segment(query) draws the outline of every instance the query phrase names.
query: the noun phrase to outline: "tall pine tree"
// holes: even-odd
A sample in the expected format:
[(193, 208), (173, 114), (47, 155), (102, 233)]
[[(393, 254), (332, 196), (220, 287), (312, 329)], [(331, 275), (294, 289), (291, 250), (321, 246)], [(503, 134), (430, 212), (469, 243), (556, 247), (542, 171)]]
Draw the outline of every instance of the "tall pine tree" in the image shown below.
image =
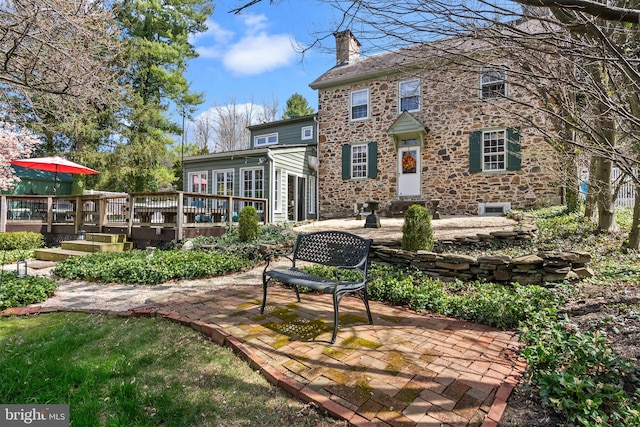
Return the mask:
[(295, 92), (286, 102), (286, 109), (283, 115), (283, 119), (288, 119), (313, 114), (314, 112), (313, 108), (309, 107), (307, 99), (303, 96)]
[(189, 60), (198, 56), (195, 49), (189, 42), (189, 36), (206, 30), (205, 21), (213, 11), (211, 0), (123, 0), (116, 7), (116, 15), (127, 47), (126, 58), (128, 65), (125, 82), (129, 88), (127, 106), (122, 112), (123, 127), (120, 133), (121, 141), (106, 159), (107, 172), (102, 176), (102, 186), (124, 191), (153, 191), (169, 186), (174, 177), (171, 168), (171, 162), (167, 147), (173, 143), (172, 135), (180, 134), (181, 130), (179, 124), (171, 120), (169, 110), (171, 105), (187, 109), (203, 102), (203, 95), (192, 92), (184, 75)]

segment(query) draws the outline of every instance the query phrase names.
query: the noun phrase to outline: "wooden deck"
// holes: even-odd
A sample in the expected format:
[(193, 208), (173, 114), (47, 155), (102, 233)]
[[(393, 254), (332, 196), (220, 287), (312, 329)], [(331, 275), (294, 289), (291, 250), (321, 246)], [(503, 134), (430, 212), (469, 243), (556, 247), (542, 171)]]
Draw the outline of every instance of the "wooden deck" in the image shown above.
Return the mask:
[(263, 215), (268, 211), (268, 201), (264, 199), (224, 196), (186, 192), (155, 192), (112, 195), (55, 196), (7, 195), (0, 196), (0, 232), (25, 231), (37, 232), (43, 234), (48, 245), (71, 239), (83, 230), (87, 233), (121, 234), (141, 248), (148, 246), (161, 246), (171, 241), (178, 241), (199, 236), (221, 236), (233, 222), (242, 208), (248, 204), (257, 208), (263, 224), (270, 220)]

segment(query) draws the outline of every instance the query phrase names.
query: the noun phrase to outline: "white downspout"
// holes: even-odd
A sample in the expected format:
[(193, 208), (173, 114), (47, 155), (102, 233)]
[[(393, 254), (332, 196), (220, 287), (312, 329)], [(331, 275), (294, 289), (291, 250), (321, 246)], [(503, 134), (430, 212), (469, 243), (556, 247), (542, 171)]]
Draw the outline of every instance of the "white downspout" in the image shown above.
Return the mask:
[[(270, 180), (273, 184), (275, 176), (275, 160), (269, 148), (268, 147), (266, 152), (270, 171)], [(268, 214), (269, 218), (269, 223), (273, 223), (275, 214), (274, 209), (274, 202), (269, 203), (269, 210)], [(270, 195), (271, 196), (273, 195), (273, 188), (271, 188)], [(283, 183), (279, 182), (280, 188), (282, 188), (282, 184)], [(277, 193), (280, 194), (280, 192)]]
[(316, 178), (315, 187), (316, 217), (316, 221), (320, 221), (320, 217), (319, 188), (319, 170), (320, 166), (319, 145), (319, 125), (317, 113), (314, 117), (314, 121), (316, 125), (316, 155), (318, 159), (318, 167), (315, 172)]

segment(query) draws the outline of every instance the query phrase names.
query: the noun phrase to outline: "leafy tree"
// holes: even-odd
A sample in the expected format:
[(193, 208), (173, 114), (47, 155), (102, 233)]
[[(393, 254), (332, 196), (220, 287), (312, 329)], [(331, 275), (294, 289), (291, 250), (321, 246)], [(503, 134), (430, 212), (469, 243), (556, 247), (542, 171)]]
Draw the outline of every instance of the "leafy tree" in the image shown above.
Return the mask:
[(286, 109), (283, 115), (283, 119), (288, 119), (313, 114), (314, 110), (308, 106), (308, 102), (306, 98), (298, 93), (294, 93), (286, 102)]
[(171, 135), (181, 134), (180, 126), (169, 119), (169, 108), (171, 104), (186, 108), (202, 103), (202, 95), (191, 92), (189, 84), (184, 75), (189, 60), (197, 56), (195, 49), (189, 42), (189, 36), (206, 29), (205, 21), (213, 10), (210, 0), (165, 0), (150, 2), (139, 0), (122, 0), (117, 7), (117, 16), (126, 46), (126, 59), (130, 65), (124, 81), (130, 89), (120, 134), (122, 141), (104, 160), (110, 172), (102, 177), (101, 185), (115, 190), (132, 191), (150, 191), (169, 187), (175, 178), (171, 170), (172, 162), (166, 147), (173, 143)]

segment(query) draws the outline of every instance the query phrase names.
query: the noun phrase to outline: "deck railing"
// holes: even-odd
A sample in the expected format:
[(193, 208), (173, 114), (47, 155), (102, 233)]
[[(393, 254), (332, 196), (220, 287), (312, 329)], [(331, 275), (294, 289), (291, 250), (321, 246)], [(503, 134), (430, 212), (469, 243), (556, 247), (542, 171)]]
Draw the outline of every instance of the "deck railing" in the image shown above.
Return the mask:
[(183, 230), (188, 227), (211, 227), (231, 224), (237, 220), (239, 211), (245, 206), (250, 205), (255, 207), (262, 223), (268, 223), (268, 200), (264, 199), (185, 192), (153, 192), (110, 195), (54, 196), (0, 195), (0, 232), (6, 231), (8, 224), (43, 225), (50, 234), (55, 225), (73, 225), (76, 233), (85, 226), (108, 227), (127, 227), (129, 235), (134, 227), (176, 228), (179, 241), (183, 236)]

